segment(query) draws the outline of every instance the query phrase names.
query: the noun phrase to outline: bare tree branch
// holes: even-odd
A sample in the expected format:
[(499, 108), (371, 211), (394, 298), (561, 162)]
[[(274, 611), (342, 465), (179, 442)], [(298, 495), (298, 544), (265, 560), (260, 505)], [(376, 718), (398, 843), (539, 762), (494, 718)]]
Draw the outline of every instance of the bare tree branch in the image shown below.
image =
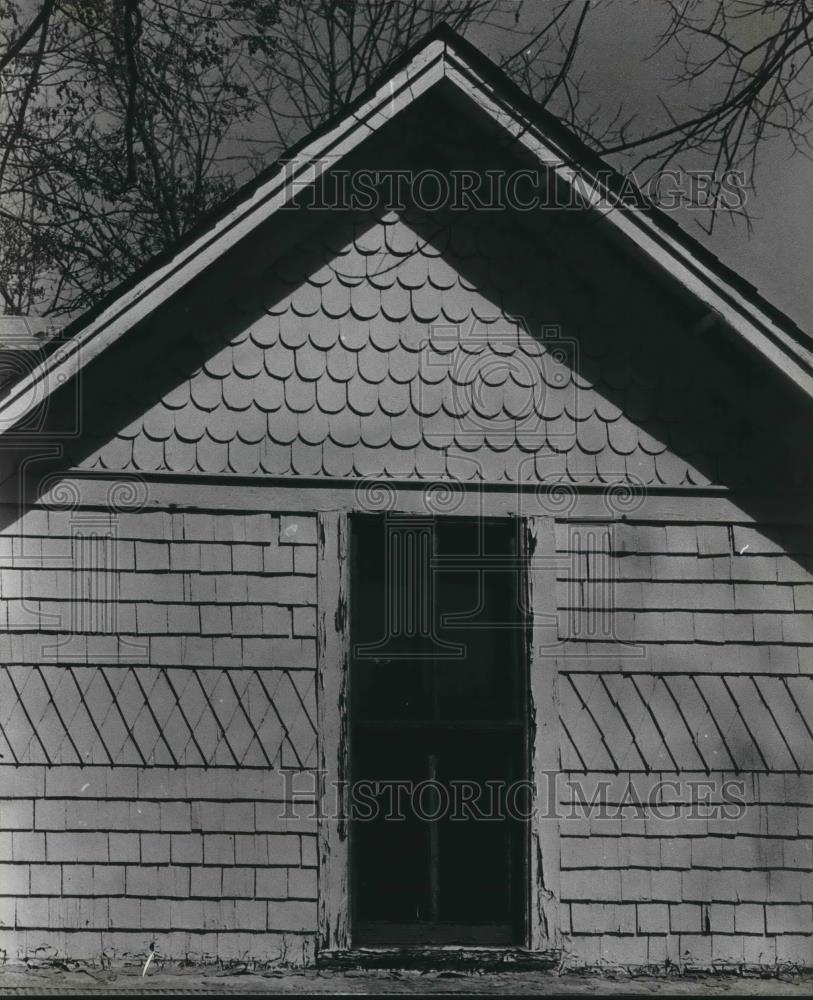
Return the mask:
[(27, 44), (36, 34), (40, 30), (41, 26), (49, 20), (52, 13), (54, 4), (53, 0), (46, 0), (42, 7), (21, 34), (9, 44), (5, 52), (0, 57), (0, 74), (15, 59), (23, 52)]
[(658, 93), (658, 121), (636, 113), (634, 94), (616, 103), (590, 93), (589, 55), (596, 43), (592, 11), (608, 8), (581, 0), (558, 0), (550, 5), (502, 0), (363, 0), (113, 0), (109, 3), (44, 1), (32, 18), (25, 0), (0, 0), (0, 80), (6, 112), (0, 123), (0, 293), (6, 311), (75, 311), (92, 303), (102, 290), (178, 239), (243, 178), (352, 101), (399, 56), (442, 20), (461, 33), (481, 32), (498, 51), (503, 69), (599, 152), (641, 180), (666, 170), (703, 166), (713, 178), (705, 218), (710, 229), (723, 210), (749, 221), (747, 206), (725, 204), (725, 179), (737, 171), (753, 188), (765, 144), (782, 142), (791, 153), (810, 154), (813, 89), (813, 10), (809, 0), (659, 0), (667, 23), (653, 38), (649, 58), (678, 67), (674, 79)]

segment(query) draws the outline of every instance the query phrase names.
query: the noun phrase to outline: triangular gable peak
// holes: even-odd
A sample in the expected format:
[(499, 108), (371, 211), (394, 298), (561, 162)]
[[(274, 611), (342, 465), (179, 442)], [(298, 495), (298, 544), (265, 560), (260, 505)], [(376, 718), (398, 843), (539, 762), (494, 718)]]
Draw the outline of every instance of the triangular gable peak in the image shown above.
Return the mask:
[(590, 151), (520, 92), (486, 58), (445, 27), (431, 34), (339, 119), (314, 132), (282, 162), (246, 188), (208, 225), (101, 306), (71, 326), (72, 337), (17, 384), (0, 405), (0, 428), (11, 431), (40, 404), (168, 300), (184, 289), (299, 194), (303, 187), (340, 162), (422, 96), (440, 86), (452, 91), (466, 111), (476, 110), (566, 185), (576, 186), (605, 221), (607, 234), (639, 253), (643, 259), (716, 318), (727, 333), (732, 333), (808, 395), (813, 395), (813, 353), (805, 336), (660, 213), (618, 201), (605, 169)]
[[(321, 224), (255, 278), (236, 284), (220, 307), (189, 314), (176, 344), (157, 358), (142, 359), (143, 373), (130, 369), (129, 398), (123, 407), (119, 387), (87, 422), (101, 431), (72, 456), (83, 469), (136, 473), (413, 479), (500, 483), (632, 484), (677, 487), (739, 482), (756, 472), (751, 449), (759, 444), (759, 422), (744, 426), (713, 374), (715, 365), (699, 342), (687, 355), (680, 333), (686, 316), (645, 277), (613, 279), (609, 261), (594, 269), (584, 240), (572, 233), (570, 220), (546, 219), (546, 238), (530, 233), (509, 215), (411, 210), (323, 215)], [(589, 281), (576, 265), (602, 276)]]

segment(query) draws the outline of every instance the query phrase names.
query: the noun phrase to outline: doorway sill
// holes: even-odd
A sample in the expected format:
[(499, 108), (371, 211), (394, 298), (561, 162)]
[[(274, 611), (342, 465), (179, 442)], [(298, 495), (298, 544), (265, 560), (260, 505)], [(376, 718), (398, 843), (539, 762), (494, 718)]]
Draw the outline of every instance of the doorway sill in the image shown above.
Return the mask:
[(470, 947), (458, 945), (430, 946), (371, 946), (334, 950), (321, 950), (317, 956), (317, 967), (329, 969), (413, 969), (428, 970), (443, 969), (456, 970), (519, 971), (548, 970), (559, 965), (562, 955), (560, 950), (531, 951), (523, 948), (499, 946), (491, 947)]

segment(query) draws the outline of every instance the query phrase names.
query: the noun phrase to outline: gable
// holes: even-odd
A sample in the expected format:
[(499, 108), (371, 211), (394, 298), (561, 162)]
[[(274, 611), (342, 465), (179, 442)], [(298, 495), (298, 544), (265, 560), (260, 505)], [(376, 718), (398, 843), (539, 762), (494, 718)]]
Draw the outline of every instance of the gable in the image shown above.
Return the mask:
[[(109, 399), (87, 423), (101, 432), (85, 438), (73, 455), (81, 469), (210, 475), (451, 479), (467, 482), (611, 483), (626, 480), (646, 487), (760, 483), (768, 457), (784, 481), (792, 470), (758, 414), (749, 415), (731, 401), (716, 374), (720, 360), (697, 338), (686, 351), (686, 335), (694, 317), (640, 269), (633, 274), (567, 215), (546, 217), (542, 232), (531, 232), (513, 217), (449, 212), (427, 213), (414, 209), (328, 216), (308, 237), (254, 277), (232, 287), (220, 310), (188, 314), (177, 344), (131, 379), (128, 405)], [(730, 350), (727, 363), (752, 380), (754, 371)], [(159, 342), (172, 339), (158, 314), (153, 323)]]
[(678, 228), (666, 215), (647, 204), (642, 195), (628, 201), (629, 181), (608, 168), (589, 148), (523, 93), (473, 47), (442, 25), (400, 60), (346, 111), (314, 132), (240, 192), (171, 252), (155, 262), (67, 329), (67, 341), (18, 382), (0, 403), (0, 433), (13, 432), (47, 399), (56, 394), (168, 302), (179, 296), (255, 235), (275, 214), (292, 205), (302, 188), (315, 182), (369, 140), (399, 121), (424, 97), (452, 102), (459, 116), (475, 119), (483, 131), (480, 145), (502, 144), (554, 176), (556, 184), (586, 196), (586, 205), (622, 252), (632, 251), (697, 307), (706, 311), (711, 324), (747, 348), (761, 363), (778, 372), (808, 400), (813, 394), (813, 348), (809, 339), (747, 284)]

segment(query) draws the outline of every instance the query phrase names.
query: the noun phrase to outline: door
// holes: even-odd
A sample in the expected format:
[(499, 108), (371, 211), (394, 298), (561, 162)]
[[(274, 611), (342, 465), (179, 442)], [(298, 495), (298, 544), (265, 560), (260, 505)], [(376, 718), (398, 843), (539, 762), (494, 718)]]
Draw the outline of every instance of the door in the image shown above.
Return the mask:
[(525, 943), (527, 903), (527, 736), (525, 627), (520, 605), (522, 586), (517, 557), (517, 522), (510, 520), (383, 516), (360, 516), (353, 521), (350, 593), (350, 800), (352, 940), (355, 945), (461, 944), (500, 945)]

